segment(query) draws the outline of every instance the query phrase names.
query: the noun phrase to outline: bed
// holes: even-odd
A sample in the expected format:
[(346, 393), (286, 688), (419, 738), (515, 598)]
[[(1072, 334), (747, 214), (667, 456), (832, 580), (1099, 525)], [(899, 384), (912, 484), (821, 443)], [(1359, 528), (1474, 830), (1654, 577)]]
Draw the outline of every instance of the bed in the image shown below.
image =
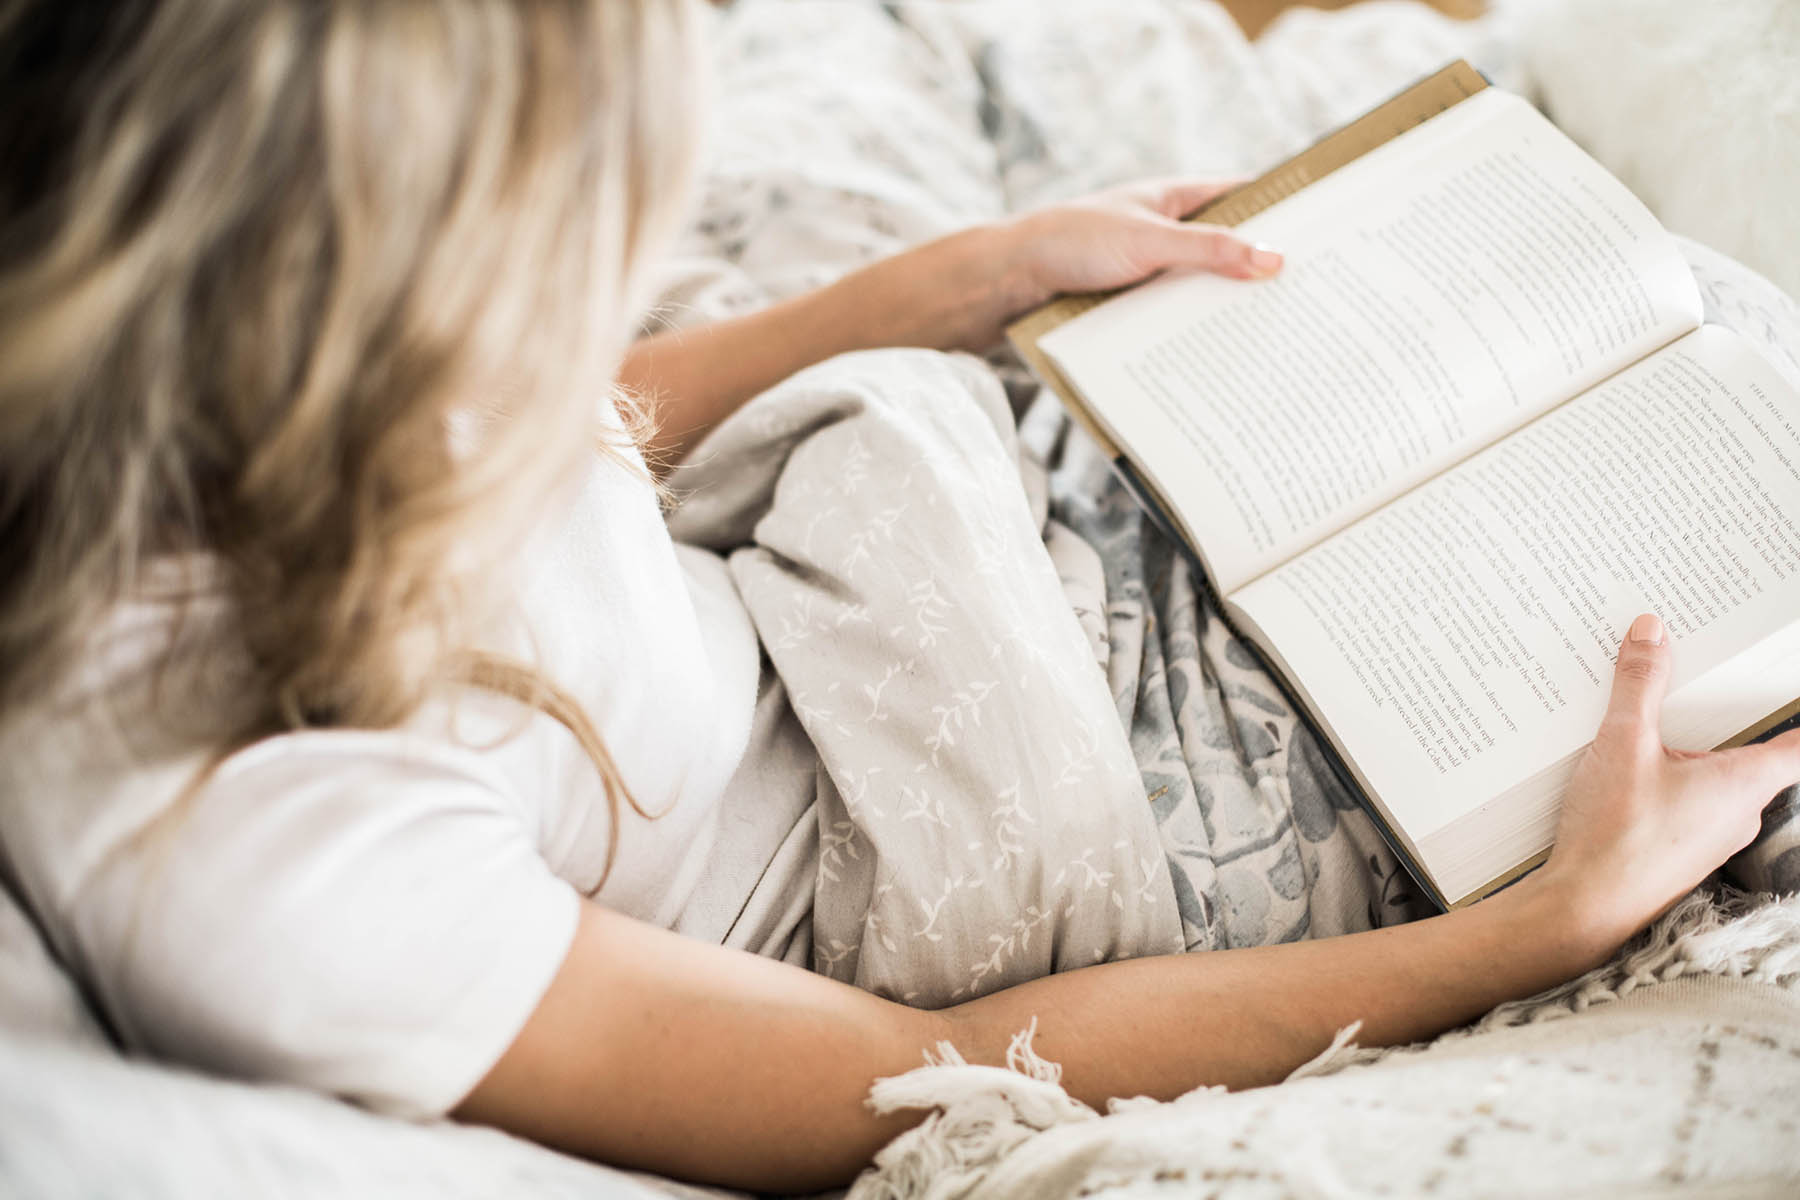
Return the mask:
[[(664, 281), (656, 322), (675, 326), (741, 311), (822, 283), (868, 259), (965, 224), (1146, 174), (1238, 174), (1273, 162), (1453, 56), (1469, 56), (1499, 81), (1537, 94), (1577, 135), (1594, 108), (1569, 81), (1585, 74), (1546, 6), (1503, 4), (1484, 22), (1455, 24), (1406, 3), (1370, 3), (1337, 15), (1293, 13), (1252, 44), (1217, 6), (1192, 0), (1040, 4), (744, 0), (717, 19), (709, 144), (695, 220)], [(818, 830), (807, 868), (823, 881), (804, 920), (696, 913), (690, 928), (766, 951), (803, 933), (815, 968), (916, 1003), (946, 1002), (1089, 957), (1233, 945), (1403, 920), (1421, 911), (1341, 798), (1294, 795), (1284, 763), (1307, 752), (1291, 717), (1266, 708), (1253, 673), (1200, 680), (1198, 640), (1222, 636), (1192, 593), (1154, 589), (1141, 547), (1118, 548), (1123, 510), (1102, 502), (1103, 472), (1013, 363), (898, 355), (830, 366), (763, 399), (712, 444), (737, 462), (782, 461), (811, 414), (863, 395), (872, 422), (917, 416), (886, 379), (909, 378), (924, 409), (951, 391), (967, 397), (940, 425), (968, 424), (972, 405), (991, 420), (975, 453), (1022, 458), (1025, 509), (996, 509), (974, 533), (1031, 515), (1033, 537), (1057, 528), (1037, 594), (1059, 613), (1008, 612), (1022, 632), (1007, 669), (1073, 688), (1031, 632), (1077, 613), (1066, 656), (1102, 654), (1106, 689), (1089, 698), (1088, 725), (1120, 719), (1138, 765), (1166, 761), (1164, 797), (1126, 838), (1069, 824), (1065, 861), (1099, 849), (1051, 895), (999, 904), (915, 865), (903, 812), (878, 821), (857, 803), (857, 781), (884, 764), (830, 746), (861, 746), (827, 698), (839, 665), (820, 659), (809, 629), (855, 627), (855, 605), (833, 613), (771, 581), (761, 627), (797, 717), (766, 732), (817, 746), (830, 784), (795, 820)], [(1126, 1100), (1104, 1118), (1069, 1100), (1023, 1037), (1010, 1070), (965, 1066), (945, 1047), (934, 1064), (878, 1087), (877, 1104), (940, 1110), (889, 1148), (855, 1195), (1446, 1194), (1790, 1193), (1800, 1175), (1800, 901), (1702, 893), (1598, 973), (1427, 1046), (1379, 1055), (1357, 1049), (1353, 1032), (1281, 1087), (1233, 1095), (1203, 1089), (1169, 1106)], [(296, 1089), (229, 1082), (119, 1056), (16, 904), (0, 895), (0, 1191), (34, 1195), (371, 1194), (617, 1196), (712, 1193), (584, 1163), (486, 1129), (396, 1122)], [(704, 454), (674, 479), (688, 497), (670, 519), (682, 539), (726, 552), (766, 515), (778, 473), (717, 472)], [(1757, 274), (1696, 246), (1692, 254), (1714, 313), (1754, 325), (1800, 379), (1800, 312)], [(926, 716), (956, 786), (982, 697), (912, 681), (887, 697)], [(1236, 740), (1267, 738), (1268, 782), (1208, 766), (1204, 717), (1182, 718), (1203, 682)], [(1800, 840), (1775, 816), (1749, 880), (1769, 893), (1800, 887)], [(1772, 277), (1792, 279), (1800, 233), (1773, 222), (1730, 250)], [(1065, 775), (1105, 758), (1075, 727), (1052, 749)], [(918, 595), (900, 613), (930, 653), (932, 599)], [(1007, 874), (1006, 830), (985, 827), (987, 878)], [(1647, 198), (1674, 176), (1631, 159)], [(1320, 884), (1356, 858), (1356, 887), (1336, 892)], [(1035, 935), (1031, 922), (1060, 911), (1067, 937)], [(1138, 884), (1167, 898), (1118, 917)], [(916, 919), (933, 902), (958, 915), (937, 928)], [(1269, 789), (1282, 792), (1285, 826), (1267, 824)], [(743, 561), (739, 587), (759, 587), (755, 557)], [(979, 507), (986, 498), (946, 491), (947, 502)], [(1170, 853), (1200, 837), (1205, 854)]]

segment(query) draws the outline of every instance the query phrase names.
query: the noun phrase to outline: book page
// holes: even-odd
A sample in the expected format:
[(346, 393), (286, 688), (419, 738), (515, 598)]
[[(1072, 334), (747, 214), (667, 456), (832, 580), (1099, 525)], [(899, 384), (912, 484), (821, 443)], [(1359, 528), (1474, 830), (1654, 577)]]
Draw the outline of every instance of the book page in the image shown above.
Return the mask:
[(1591, 740), (1605, 708), (1620, 639), (1635, 614), (1655, 610), (1664, 620), (1674, 647), (1674, 672), (1662, 732), (1678, 748), (1710, 748), (1800, 693), (1800, 671), (1793, 664), (1755, 684), (1741, 669), (1800, 620), (1800, 396), (1736, 334), (1708, 325), (1528, 426), (1259, 580), (1233, 598), (1234, 608), (1284, 665), (1396, 823), (1414, 843), (1579, 750)]
[(1117, 297), (1045, 335), (1039, 343), (1193, 534), (1221, 592), (1233, 589), (1560, 402), (1698, 325), (1702, 303), (1678, 249), (1637, 200), (1524, 101), (1490, 87), (1237, 226), (1242, 236), (1271, 243), (1287, 255), (1287, 268), (1273, 281), (1248, 283), (1199, 274), (1172, 275)]

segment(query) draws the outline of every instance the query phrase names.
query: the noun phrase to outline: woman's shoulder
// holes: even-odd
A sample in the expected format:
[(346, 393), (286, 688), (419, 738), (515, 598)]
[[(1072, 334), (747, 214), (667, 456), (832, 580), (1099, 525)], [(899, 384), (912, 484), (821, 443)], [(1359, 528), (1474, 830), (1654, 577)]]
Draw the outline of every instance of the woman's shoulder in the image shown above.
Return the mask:
[(243, 655), (231, 636), (228, 607), (205, 593), (151, 593), (115, 607), (94, 628), (68, 669), (40, 694), (0, 717), (0, 848), (14, 881), (64, 953), (79, 955), (63, 928), (118, 880), (140, 876), (153, 860), (184, 876), (204, 875), (244, 846), (282, 838), (295, 854), (328, 852), (330, 840), (367, 837), (368, 822), (397, 818), (426, 823), (432, 811), (487, 812), (495, 822), (522, 823), (505, 780), (476, 751), (414, 730), (312, 729), (273, 733), (233, 749), (219, 740), (246, 699)]
[(315, 766), (339, 777), (355, 768), (387, 775), (465, 776), (472, 782), (498, 785), (479, 755), (406, 727), (390, 730), (306, 729), (261, 736), (228, 753), (256, 686), (247, 654), (235, 631), (230, 603), (203, 561), (157, 569), (133, 597), (113, 605), (85, 636), (66, 668), (39, 693), (0, 713), (0, 772), (7, 801), (37, 807), (50, 794), (63, 799), (48, 807), (77, 808), (79, 796), (128, 795), (150, 810), (173, 802), (173, 795), (194, 788), (222, 796), (244, 790), (266, 794), (277, 775), (299, 778)]
[(220, 757), (166, 701), (172, 684), (159, 680), (137, 614), (121, 614), (113, 655), (0, 727), (0, 862), (60, 958), (127, 1046), (237, 1075), (305, 1083), (403, 1112), (427, 1115), (445, 1110), (497, 1055), (554, 972), (572, 932), (579, 897), (544, 863), (531, 820), (481, 753), (409, 730), (305, 730), (269, 736)]
[(369, 821), (402, 819), (425, 824), (433, 812), (485, 812), (497, 823), (521, 824), (525, 820), (504, 780), (478, 752), (410, 730), (313, 729), (276, 733), (224, 752), (210, 736), (219, 723), (201, 709), (231, 700), (196, 688), (192, 674), (164, 673), (148, 658), (82, 665), (83, 678), (0, 721), (0, 849), (25, 897), (53, 931), (65, 912), (106, 889), (105, 878), (137, 876), (152, 859), (186, 874), (246, 845), (281, 837), (295, 854), (328, 852), (328, 841), (366, 836)]

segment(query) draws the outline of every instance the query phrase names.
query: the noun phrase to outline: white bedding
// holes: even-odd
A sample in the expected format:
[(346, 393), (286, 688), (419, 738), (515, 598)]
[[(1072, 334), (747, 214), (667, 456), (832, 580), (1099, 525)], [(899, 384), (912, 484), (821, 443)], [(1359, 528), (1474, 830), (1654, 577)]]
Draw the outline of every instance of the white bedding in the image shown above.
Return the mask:
[[(821, 282), (866, 259), (983, 217), (1147, 172), (1241, 173), (1276, 159), (1456, 53), (1470, 53), (1505, 76), (1501, 26), (1454, 27), (1409, 4), (1371, 3), (1343, 15), (1289, 18), (1253, 47), (1214, 5), (1193, 1), (878, 4), (861, 0), (746, 0), (721, 18), (714, 129), (699, 223), (683, 257), (672, 265), (661, 320), (680, 325), (742, 310)], [(36, 1195), (365, 1194), (627, 1196), (670, 1185), (572, 1160), (501, 1134), (444, 1123), (410, 1126), (290, 1089), (213, 1080), (114, 1054), (5, 896), (0, 896), (0, 962), (5, 981), (0, 1033), (0, 1193)], [(1145, 944), (1230, 944), (1237, 932), (1312, 919), (1314, 890), (1241, 890), (1218, 873), (1194, 886), (1195, 905), (1141, 923)], [(1112, 649), (1098, 695), (1129, 708), (1144, 691), (1119, 663), (1144, 662), (1142, 646), (1122, 654), (1107, 613), (1076, 626), (1091, 669), (1099, 638)], [(1064, 599), (1086, 587), (1091, 609), (1106, 585), (1091, 558), (1066, 580), (1046, 581)], [(964, 365), (920, 368), (965, 379), (969, 402), (993, 412), (996, 394)], [(1218, 781), (1251, 807), (1274, 785), (1240, 775)], [(1323, 878), (1322, 841), (1293, 839), (1294, 860)], [(979, 961), (949, 961), (935, 985), (962, 987)], [(1332, 897), (1320, 911), (1354, 911), (1361, 891)], [(1205, 680), (1225, 705), (1239, 678)], [(1284, 853), (1272, 849), (1270, 862), (1243, 871), (1267, 880)], [(984, 453), (1005, 453), (1006, 438), (992, 424)], [(860, 981), (904, 993), (911, 986), (864, 973)], [(1367, 875), (1385, 889), (1395, 879), (1389, 863)], [(1117, 926), (1094, 918), (1095, 938), (1119, 937)], [(1061, 662), (1075, 670), (1074, 642), (1065, 643)], [(1099, 721), (1091, 695), (1077, 706)]]

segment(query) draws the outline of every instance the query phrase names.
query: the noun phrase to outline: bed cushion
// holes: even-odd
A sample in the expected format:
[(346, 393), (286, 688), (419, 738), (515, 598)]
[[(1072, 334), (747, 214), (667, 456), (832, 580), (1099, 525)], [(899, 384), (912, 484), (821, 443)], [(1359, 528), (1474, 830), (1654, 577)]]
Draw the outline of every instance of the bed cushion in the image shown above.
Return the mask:
[(118, 1054), (7, 888), (0, 885), (0, 1196), (125, 1196), (179, 1200), (195, 1196), (327, 1197), (417, 1194), (449, 1199), (520, 1195), (628, 1200), (739, 1195), (682, 1186), (581, 1161), (499, 1132), (441, 1121), (414, 1123), (381, 1116), (304, 1089), (238, 1083)]
[(1552, 118), (1643, 198), (1670, 229), (1708, 244), (1768, 276), (1791, 295), (1800, 295), (1800, 69), (1800, 5), (1790, 0), (1741, 0), (1698, 7), (1689, 0), (1503, 0), (1519, 10), (1523, 62)]

